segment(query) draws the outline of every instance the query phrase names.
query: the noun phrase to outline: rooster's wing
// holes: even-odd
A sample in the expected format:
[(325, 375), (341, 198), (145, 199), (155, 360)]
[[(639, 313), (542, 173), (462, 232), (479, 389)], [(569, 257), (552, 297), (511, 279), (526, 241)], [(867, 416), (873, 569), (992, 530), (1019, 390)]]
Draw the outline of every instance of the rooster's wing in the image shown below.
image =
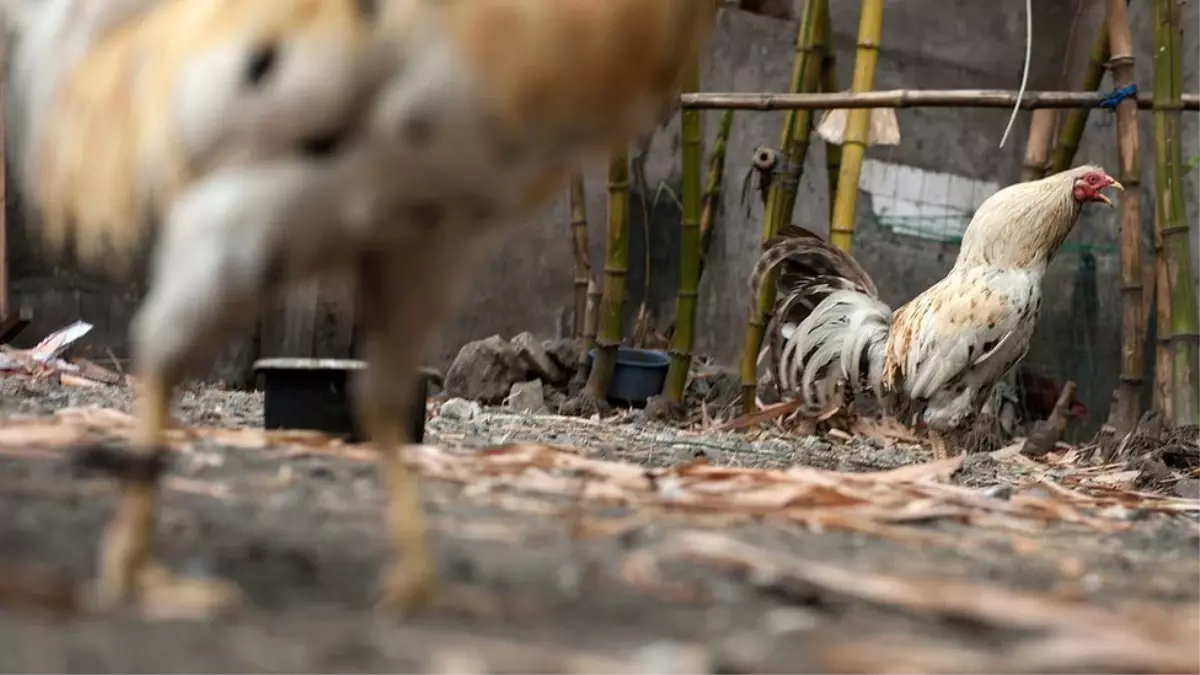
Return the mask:
[(950, 386), (971, 386), (977, 378), (988, 387), (1024, 356), (1035, 321), (1037, 287), (1024, 271), (1000, 271), (973, 268), (953, 271), (946, 278), (895, 312), (888, 348), (888, 361), (903, 379), (903, 389), (912, 399), (925, 399)]

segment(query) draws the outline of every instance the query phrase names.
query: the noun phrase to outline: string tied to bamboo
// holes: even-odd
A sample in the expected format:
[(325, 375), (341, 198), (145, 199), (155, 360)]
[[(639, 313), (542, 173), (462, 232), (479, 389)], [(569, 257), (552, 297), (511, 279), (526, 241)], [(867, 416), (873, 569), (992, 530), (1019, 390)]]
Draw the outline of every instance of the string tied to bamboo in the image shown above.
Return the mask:
[(1113, 90), (1104, 96), (1098, 105), (1102, 109), (1107, 109), (1112, 113), (1099, 123), (1099, 127), (1106, 128), (1110, 126), (1114, 123), (1116, 109), (1121, 102), (1129, 98), (1136, 98), (1138, 91), (1136, 84), (1131, 84)]

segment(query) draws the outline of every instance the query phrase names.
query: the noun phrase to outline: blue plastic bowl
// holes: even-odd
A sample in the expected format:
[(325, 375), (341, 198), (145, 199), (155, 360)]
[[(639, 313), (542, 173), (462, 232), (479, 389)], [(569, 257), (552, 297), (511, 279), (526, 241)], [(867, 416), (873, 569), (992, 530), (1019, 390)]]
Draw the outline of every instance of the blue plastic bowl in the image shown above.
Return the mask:
[[(661, 351), (619, 347), (613, 376), (608, 389), (607, 398), (615, 402), (630, 404), (643, 404), (651, 397), (661, 393), (668, 372), (670, 360), (668, 355)], [(588, 367), (592, 365), (597, 349), (593, 348), (588, 353)]]

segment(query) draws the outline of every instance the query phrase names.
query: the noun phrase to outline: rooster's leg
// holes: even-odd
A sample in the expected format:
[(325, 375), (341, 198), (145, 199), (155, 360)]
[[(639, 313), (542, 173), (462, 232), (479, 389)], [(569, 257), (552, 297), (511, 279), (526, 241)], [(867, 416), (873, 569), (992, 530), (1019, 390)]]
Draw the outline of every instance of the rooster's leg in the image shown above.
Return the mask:
[(415, 613), (444, 592), (437, 589), (435, 563), (426, 543), (418, 480), (414, 471), (399, 454), (405, 445), (414, 442), (404, 424), (403, 412), (415, 401), (418, 368), (430, 341), (447, 316), (469, 273), (460, 267), (473, 264), (473, 257), (461, 247), (440, 247), (431, 242), (427, 246), (365, 255), (358, 265), (359, 297), (365, 340), (363, 346), (368, 367), (357, 381), (356, 407), (361, 426), (379, 452), (380, 466), (387, 495), (385, 523), (396, 557), (383, 572), (380, 607)]
[[(251, 228), (218, 229), (227, 222), (205, 209), (207, 202), (199, 198), (173, 213), (156, 251), (149, 292), (133, 322), (131, 337), (139, 383), (134, 444), (138, 454), (147, 458), (163, 449), (172, 391), (190, 369), (214, 355), (226, 335), (256, 317), (260, 299), (275, 290), (268, 274), (270, 257), (264, 249), (254, 256), (251, 242), (239, 240), (238, 233), (253, 232)], [(152, 559), (157, 488), (151, 471), (138, 476), (122, 476), (121, 498), (100, 542), (96, 599), (102, 609), (129, 602), (144, 610), (176, 612), (188, 616), (205, 616), (243, 603), (241, 591), (231, 583), (217, 578), (177, 577)], [(217, 206), (227, 206), (227, 201), (217, 200)]]
[[(114, 515), (106, 526), (100, 543), (94, 599), (99, 609), (108, 610), (127, 602), (145, 606), (169, 607), (183, 614), (204, 616), (241, 603), (241, 594), (235, 586), (217, 579), (177, 578), (153, 559), (152, 552), (157, 494), (156, 475), (142, 474), (121, 477), (121, 492)], [(164, 378), (149, 374), (142, 377), (137, 403), (134, 445), (136, 454), (149, 465), (152, 455), (162, 449), (168, 416), (171, 387)]]
[(949, 452), (945, 436), (940, 432), (931, 429), (929, 433), (935, 461), (949, 458)]

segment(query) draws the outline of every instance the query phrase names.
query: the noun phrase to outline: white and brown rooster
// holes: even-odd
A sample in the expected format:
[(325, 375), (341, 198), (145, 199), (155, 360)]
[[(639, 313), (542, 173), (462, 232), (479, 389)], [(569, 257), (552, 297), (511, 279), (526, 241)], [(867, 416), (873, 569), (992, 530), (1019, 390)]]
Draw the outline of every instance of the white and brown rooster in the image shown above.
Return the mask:
[(711, 0), (0, 0), (7, 26), (18, 36), (11, 111), (24, 197), (37, 210), (51, 244), (72, 243), (81, 255), (123, 271), (155, 234), (150, 288), (131, 329), (131, 340), (139, 389), (134, 442), (144, 470), (123, 472), (122, 498), (101, 542), (96, 597), (101, 607), (141, 603), (150, 592), (222, 606), (239, 602), (238, 589), (218, 580), (181, 580), (151, 561), (158, 465), (151, 461), (163, 444), (171, 393), (191, 369), (209, 360), (233, 331), (254, 321), (265, 304), (302, 280), (339, 275), (355, 281), (361, 294), (367, 367), (355, 397), (360, 421), (379, 453), (388, 498), (385, 521), (396, 555), (384, 573), (381, 601), (392, 608), (415, 610), (434, 597), (435, 565), (425, 544), (416, 477), (397, 452), (407, 439), (400, 412), (409, 408), (418, 366), (485, 254), (561, 188), (580, 163), (650, 134), (675, 104), (685, 71), (712, 37), (718, 7)]
[(754, 294), (768, 272), (778, 266), (776, 311), (769, 337), (774, 371), (783, 392), (798, 395), (810, 412), (822, 411), (836, 403), (835, 396), (842, 387), (871, 389), (885, 408), (908, 424), (917, 416), (928, 427), (937, 457), (947, 457), (946, 434), (966, 429), (987, 401), (996, 383), (1026, 355), (1042, 304), (1042, 280), (1048, 264), (1075, 225), (1084, 203), (1097, 202), (1113, 206), (1103, 189), (1123, 187), (1099, 167), (1087, 164), (1035, 181), (1014, 184), (995, 193), (980, 205), (966, 229), (954, 266), (943, 279), (895, 311), (882, 302), (871, 279), (849, 255), (802, 228), (788, 227), (768, 243), (751, 276)]

